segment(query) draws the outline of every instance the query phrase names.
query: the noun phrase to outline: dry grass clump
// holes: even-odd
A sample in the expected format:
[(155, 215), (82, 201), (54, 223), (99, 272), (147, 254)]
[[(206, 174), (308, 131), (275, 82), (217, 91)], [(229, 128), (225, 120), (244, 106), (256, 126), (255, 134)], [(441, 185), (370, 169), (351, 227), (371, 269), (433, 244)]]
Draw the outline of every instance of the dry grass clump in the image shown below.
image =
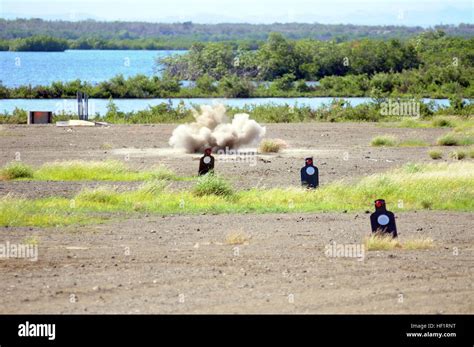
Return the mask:
[(226, 237), (225, 243), (229, 245), (237, 245), (248, 244), (250, 238), (245, 232), (241, 231), (234, 231), (229, 233)]
[(397, 249), (412, 250), (418, 250), (429, 249), (434, 246), (432, 238), (424, 238), (410, 239), (406, 240), (402, 243), (399, 239), (395, 238), (393, 239), (391, 235), (375, 234), (366, 238), (364, 243), (367, 251), (393, 250)]
[(287, 143), (284, 141), (280, 139), (264, 139), (260, 144), (259, 151), (262, 153), (277, 153), (281, 150), (288, 147)]

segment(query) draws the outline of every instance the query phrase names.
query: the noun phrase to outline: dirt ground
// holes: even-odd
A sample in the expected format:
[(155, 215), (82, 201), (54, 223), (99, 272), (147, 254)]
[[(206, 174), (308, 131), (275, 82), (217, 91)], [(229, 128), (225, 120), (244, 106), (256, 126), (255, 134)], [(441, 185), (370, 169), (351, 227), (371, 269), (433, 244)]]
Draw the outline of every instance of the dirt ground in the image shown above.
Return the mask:
[[(434, 143), (439, 136), (448, 131), (444, 129), (401, 129), (385, 128), (365, 123), (313, 123), (311, 124), (268, 124), (266, 138), (277, 138), (285, 140), (289, 147), (281, 153), (270, 155), (261, 155), (239, 162), (222, 160), (225, 156), (216, 155), (216, 171), (231, 181), (237, 189), (256, 187), (270, 188), (278, 186), (283, 187), (299, 185), (299, 170), (304, 164), (304, 157), (312, 156), (320, 171), (320, 183), (324, 184), (342, 178), (349, 179), (386, 170), (410, 162), (430, 162), (426, 147), (376, 148), (370, 146), (371, 139), (375, 136), (383, 134), (392, 134), (401, 140), (416, 139)], [(36, 166), (49, 162), (69, 160), (104, 160), (109, 159), (122, 160), (128, 165), (139, 170), (162, 164), (172, 169), (179, 175), (187, 176), (196, 175), (199, 155), (176, 153), (169, 148), (168, 142), (175, 125), (119, 125), (108, 127), (65, 128), (38, 125), (33, 126), (0, 126), (0, 165), (3, 166), (19, 157), (23, 162)], [(96, 182), (81, 183), (45, 182), (0, 182), (0, 194), (13, 192), (30, 197), (39, 197), (53, 195), (72, 196), (85, 186), (97, 186)], [(137, 184), (113, 182), (122, 189), (136, 188)], [(187, 183), (175, 182), (171, 188), (188, 187)]]
[[(474, 313), (473, 264), (474, 255), (473, 214), (429, 211), (400, 212), (396, 215), (401, 239), (431, 236), (436, 247), (428, 250), (365, 251), (363, 259), (326, 256), (325, 247), (332, 244), (361, 244), (368, 231), (368, 215), (363, 213), (340, 213), (241, 215), (149, 215), (113, 216), (113, 221), (105, 224), (62, 228), (0, 228), (0, 242), (20, 243), (33, 234), (38, 240), (38, 262), (21, 259), (0, 259), (0, 313), (414, 313)], [(217, 157), (216, 169), (239, 189), (254, 187), (297, 186), (304, 157), (313, 155), (320, 170), (321, 184), (344, 178), (349, 180), (403, 165), (408, 162), (430, 162), (426, 147), (388, 148), (370, 148), (370, 141), (375, 135), (392, 134), (401, 139), (420, 139), (432, 143), (448, 130), (383, 128), (372, 124), (337, 123), (267, 125), (267, 138), (281, 138), (289, 144), (288, 149), (279, 154), (258, 156), (253, 163), (223, 162)], [(174, 125), (136, 125), (87, 128), (60, 128), (53, 126), (1, 126), (0, 131), (0, 166), (19, 157), (23, 162), (36, 166), (53, 161), (118, 159), (135, 168), (146, 168), (162, 163), (181, 175), (195, 175), (198, 166), (197, 155), (173, 153), (167, 143)], [(72, 196), (85, 187), (116, 185), (122, 190), (136, 188), (140, 183), (108, 182), (0, 182), (0, 196), (11, 194), (34, 198), (56, 195)], [(234, 232), (248, 235), (248, 241), (239, 245), (228, 244), (225, 237)], [(191, 182), (173, 183), (172, 189), (186, 189)]]

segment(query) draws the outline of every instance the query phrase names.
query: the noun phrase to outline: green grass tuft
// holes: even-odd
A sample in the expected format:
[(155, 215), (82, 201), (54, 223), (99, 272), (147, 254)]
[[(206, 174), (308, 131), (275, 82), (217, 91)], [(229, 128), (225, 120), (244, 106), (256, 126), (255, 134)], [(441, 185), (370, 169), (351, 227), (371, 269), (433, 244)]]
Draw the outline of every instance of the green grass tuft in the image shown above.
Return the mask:
[(193, 189), (193, 194), (197, 196), (214, 195), (218, 196), (229, 197), (234, 194), (233, 190), (229, 183), (222, 178), (216, 175), (212, 174), (207, 174), (200, 177), (197, 183)]
[(430, 128), (454, 128), (454, 131), (459, 132), (464, 132), (465, 130), (469, 130), (473, 128), (474, 122), (470, 116), (470, 118), (455, 116), (434, 116), (431, 121), (421, 120), (422, 119), (404, 118), (399, 121), (395, 121), (381, 122), (380, 125), (384, 127), (409, 128), (423, 129)]
[(437, 117), (432, 122), (433, 126), (436, 127), (452, 127), (454, 126), (452, 122), (449, 119)]
[(130, 172), (122, 162), (110, 160), (101, 162), (93, 161), (72, 161), (48, 163), (45, 164), (35, 172), (34, 178), (38, 180), (67, 181), (86, 180), (106, 181), (108, 180), (125, 181), (130, 180)]
[(442, 158), (443, 154), (443, 152), (439, 150), (433, 149), (434, 150), (430, 150), (428, 153), (431, 158), (435, 160), (440, 159)]
[(97, 223), (101, 223), (108, 218), (104, 216), (93, 216), (78, 209), (76, 210), (71, 209), (69, 199), (61, 198), (54, 198), (31, 200), (20, 198), (15, 198), (8, 195), (0, 198), (0, 226), (10, 226), (8, 227), (21, 226), (50, 227), (61, 227), (71, 225), (81, 225)]
[(381, 135), (373, 138), (371, 142), (371, 145), (375, 147), (385, 146), (389, 147), (391, 146), (395, 146), (397, 143), (397, 138), (393, 136), (389, 135)]
[(95, 189), (88, 189), (84, 190), (77, 195), (77, 199), (89, 203), (96, 203), (113, 205), (119, 202), (119, 193), (113, 189), (102, 187)]
[(409, 118), (404, 118), (406, 119), (402, 119), (396, 126), (402, 128), (422, 128), (429, 127), (429, 125), (421, 121)]
[(165, 180), (161, 180), (157, 179), (152, 181), (146, 182), (140, 186), (140, 187), (139, 191), (145, 194), (150, 194), (154, 195), (162, 193), (165, 189), (167, 184)]
[(447, 146), (455, 146), (459, 145), (459, 143), (458, 139), (455, 135), (448, 133), (450, 134), (446, 134), (438, 138), (437, 143), (438, 145)]
[(149, 173), (149, 177), (147, 177), (147, 179), (158, 180), (178, 180), (178, 178), (174, 172), (168, 168), (162, 165), (160, 165), (152, 168), (152, 169)]
[(448, 133), (438, 138), (437, 143), (438, 145), (447, 146), (466, 146), (470, 145), (474, 143), (474, 136), (464, 134), (466, 135), (452, 133)]
[(456, 160), (462, 160), (466, 158), (467, 157), (467, 153), (464, 151), (460, 150), (457, 150), (450, 152), (449, 157)]
[(5, 180), (9, 180), (25, 178), (32, 178), (34, 173), (33, 169), (29, 166), (20, 162), (12, 162), (3, 168), (0, 172), (0, 177), (1, 177)]
[(26, 179), (56, 181), (82, 181), (86, 180), (101, 181), (137, 181), (160, 180), (186, 180), (189, 178), (183, 177), (179, 177), (171, 170), (161, 165), (153, 167), (150, 170), (136, 171), (129, 168), (123, 163), (119, 161), (110, 160), (106, 161), (70, 161), (47, 163), (43, 165), (35, 171), (21, 163), (15, 163), (5, 167), (1, 172), (3, 179)]
[(228, 183), (218, 176), (207, 175), (200, 177), (192, 191), (170, 191), (165, 188), (166, 181), (152, 181), (144, 183), (139, 189), (121, 192), (111, 189), (100, 188), (82, 191), (73, 198), (74, 204), (69, 199), (57, 197), (33, 200), (9, 197), (0, 199), (0, 226), (49, 226), (91, 223), (108, 218), (115, 213), (126, 214), (140, 212), (163, 214), (228, 213), (290, 213), (328, 211), (363, 211), (373, 204), (373, 200), (383, 196), (391, 210), (398, 210), (397, 201), (404, 200), (403, 210), (417, 210), (424, 209), (474, 212), (474, 162), (470, 161), (449, 162), (424, 164), (411, 164), (380, 174), (376, 174), (362, 178), (357, 182), (343, 180), (331, 183), (313, 191), (308, 191), (299, 187), (266, 189), (253, 189), (234, 192)]

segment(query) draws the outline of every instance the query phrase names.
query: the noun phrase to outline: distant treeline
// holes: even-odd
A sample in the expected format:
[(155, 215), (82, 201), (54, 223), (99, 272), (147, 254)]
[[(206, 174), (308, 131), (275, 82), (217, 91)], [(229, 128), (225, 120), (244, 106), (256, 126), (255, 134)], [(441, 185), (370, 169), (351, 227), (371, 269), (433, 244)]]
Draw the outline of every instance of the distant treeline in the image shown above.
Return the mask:
[[(159, 59), (157, 66), (164, 70), (161, 77), (138, 75), (127, 79), (120, 75), (94, 85), (83, 81), (55, 82), (48, 86), (25, 86), (10, 88), (0, 85), (0, 98), (73, 98), (79, 89), (96, 98), (229, 97), (284, 97), (307, 96), (361, 96), (378, 97), (385, 96), (448, 97), (455, 96), (469, 98), (474, 98), (474, 38), (447, 37), (443, 31), (422, 34), (409, 40), (362, 40), (338, 43), (313, 40), (289, 40), (274, 32), (256, 51), (227, 43), (195, 43), (188, 52)], [(182, 87), (181, 80), (196, 81), (191, 86)], [(309, 85), (307, 81), (319, 81)]]
[(159, 66), (164, 66), (164, 76), (169, 79), (207, 81), (208, 86), (214, 80), (219, 81), (236, 79), (239, 84), (244, 84), (245, 80), (264, 81), (273, 81), (277, 90), (291, 92), (296, 88), (301, 94), (310, 90), (302, 81), (320, 81), (320, 85), (314, 89), (332, 96), (347, 95), (369, 95), (373, 93), (424, 95), (439, 95), (460, 94), (470, 97), (474, 96), (474, 87), (471, 83), (474, 79), (474, 37), (469, 39), (448, 37), (441, 30), (433, 33), (425, 33), (408, 40), (391, 39), (387, 41), (367, 39), (342, 43), (328, 42), (307, 39), (295, 41), (287, 40), (280, 34), (272, 33), (266, 42), (257, 50), (237, 50), (224, 43), (195, 44), (186, 54), (176, 55), (159, 59)]
[(322, 78), (317, 85), (309, 85), (302, 80), (294, 82), (285, 77), (269, 82), (257, 82), (235, 76), (227, 76), (218, 81), (206, 76), (201, 77), (194, 83), (185, 87), (178, 80), (151, 76), (138, 75), (128, 78), (119, 75), (109, 80), (94, 84), (78, 80), (67, 82), (55, 82), (47, 86), (24, 86), (9, 88), (0, 84), (0, 99), (17, 98), (37, 99), (54, 98), (75, 98), (77, 91), (83, 91), (93, 98), (218, 98), (285, 97), (315, 97), (319, 96), (336, 97), (370, 97), (374, 98), (393, 97), (461, 98), (474, 98), (474, 89), (470, 82), (454, 68), (433, 68), (426, 72), (415, 70), (398, 73), (378, 73), (370, 77), (366, 75), (329, 76)]
[[(88, 38), (82, 38), (74, 40), (41, 35), (38, 35), (30, 37), (5, 40), (0, 38), (0, 51), (64, 51), (69, 49), (74, 50), (89, 50), (93, 49), (100, 50), (185, 50), (190, 48), (196, 42), (187, 38), (179, 38), (173, 39), (169, 38), (161, 39), (154, 38), (138, 39), (107, 39), (94, 37)], [(239, 40), (235, 41), (222, 41), (235, 48), (252, 49), (256, 49), (263, 43), (253, 40)]]
[[(412, 116), (390, 115), (383, 112), (384, 99), (375, 99), (369, 102), (353, 106), (348, 102), (336, 98), (333, 101), (316, 108), (302, 105), (249, 105), (242, 107), (227, 107), (227, 113), (232, 116), (238, 113), (249, 113), (257, 122), (272, 123), (286, 123), (324, 121), (330, 122), (353, 121), (360, 121), (375, 122), (408, 119)], [(104, 116), (96, 115), (97, 119), (114, 124), (142, 124), (175, 123), (189, 122), (193, 120), (193, 114), (191, 109), (186, 107), (182, 101), (177, 107), (173, 107), (168, 103), (163, 103), (138, 111), (124, 112), (120, 110), (111, 98)], [(474, 104), (466, 104), (455, 98), (451, 100), (450, 106), (436, 107), (433, 102), (426, 104), (419, 100), (408, 99), (410, 100), (398, 99), (394, 102), (415, 102), (420, 104), (420, 118), (427, 120), (439, 115), (455, 115), (468, 118), (474, 111)], [(26, 124), (28, 111), (16, 108), (12, 113), (0, 113), (0, 124)], [(68, 112), (55, 113), (53, 121), (58, 121), (78, 118), (76, 114)], [(193, 105), (196, 109), (199, 105)]]
[(54, 38), (68, 40), (68, 47), (72, 49), (89, 49), (93, 48), (108, 49), (129, 48), (148, 49), (182, 49), (189, 48), (192, 42), (244, 41), (254, 45), (268, 39), (271, 32), (280, 33), (290, 40), (307, 39), (341, 42), (367, 38), (371, 39), (410, 38), (425, 32), (441, 30), (448, 36), (473, 37), (474, 33), (474, 24), (442, 25), (427, 29), (420, 27), (394, 26), (369, 26), (361, 25), (289, 23), (259, 24), (236, 23), (210, 24), (197, 24), (190, 22), (170, 23), (124, 22), (117, 21), (107, 22), (90, 20), (80, 21), (48, 21), (40, 19), (22, 19), (10, 20), (0, 19), (0, 40), (26, 39), (35, 36), (46, 36)]

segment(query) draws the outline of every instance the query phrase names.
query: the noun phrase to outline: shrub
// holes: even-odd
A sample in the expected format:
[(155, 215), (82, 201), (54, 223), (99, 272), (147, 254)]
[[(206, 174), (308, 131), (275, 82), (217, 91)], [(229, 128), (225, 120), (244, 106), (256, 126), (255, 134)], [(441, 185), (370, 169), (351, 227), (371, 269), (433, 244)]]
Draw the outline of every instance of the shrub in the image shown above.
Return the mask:
[(465, 151), (457, 150), (455, 151), (454, 151), (449, 154), (450, 158), (458, 160), (462, 160), (462, 159), (466, 158), (467, 154)]
[(207, 174), (200, 177), (197, 183), (193, 189), (193, 194), (197, 196), (215, 195), (219, 196), (228, 197), (233, 195), (233, 190), (229, 183), (223, 179), (213, 174)]
[(254, 90), (253, 84), (249, 81), (245, 79), (241, 79), (236, 76), (230, 76), (222, 78), (219, 82), (218, 89), (222, 91), (224, 97), (229, 98), (246, 98), (251, 97)]
[(452, 134), (446, 134), (438, 138), (437, 143), (438, 145), (447, 146), (455, 146), (459, 145), (459, 142), (457, 137)]
[(432, 203), (431, 201), (426, 200), (422, 200), (421, 203), (422, 208), (425, 209), (431, 209), (433, 204)]
[(471, 136), (467, 135), (465, 136), (452, 134), (451, 132), (440, 137), (437, 141), (438, 145), (449, 146), (463, 146), (470, 145), (474, 143), (474, 138)]
[(284, 91), (288, 91), (293, 89), (295, 77), (294, 74), (286, 74), (281, 77), (276, 79), (272, 82), (272, 87), (278, 90)]
[(311, 89), (306, 83), (304, 80), (301, 80), (296, 83), (296, 88), (295, 86), (296, 91), (300, 92), (301, 93), (306, 93), (311, 91)]
[(1, 175), (0, 175), (3, 179), (10, 180), (21, 178), (32, 178), (34, 174), (33, 169), (29, 166), (20, 162), (16, 162), (8, 165), (1, 171)]
[(435, 160), (440, 159), (441, 159), (443, 154), (442, 151), (438, 150), (430, 150), (428, 153), (431, 158)]
[(382, 136), (377, 136), (371, 140), (371, 145), (376, 147), (383, 146), (395, 146), (397, 142), (397, 140), (394, 136), (388, 135), (380, 135)]
[(217, 91), (216, 80), (207, 74), (202, 75), (204, 76), (199, 77), (196, 81), (196, 87), (200, 90), (205, 93), (213, 93)]
[(434, 127), (452, 127), (453, 125), (450, 120), (449, 120), (445, 118), (435, 118), (432, 123)]
[(259, 149), (261, 153), (278, 153), (279, 151), (287, 146), (285, 142), (283, 140), (275, 139), (267, 139), (265, 140), (261, 141)]
[(28, 113), (26, 110), (15, 107), (15, 108), (11, 114), (7, 113), (0, 115), (0, 124), (26, 124), (27, 122), (27, 117)]

